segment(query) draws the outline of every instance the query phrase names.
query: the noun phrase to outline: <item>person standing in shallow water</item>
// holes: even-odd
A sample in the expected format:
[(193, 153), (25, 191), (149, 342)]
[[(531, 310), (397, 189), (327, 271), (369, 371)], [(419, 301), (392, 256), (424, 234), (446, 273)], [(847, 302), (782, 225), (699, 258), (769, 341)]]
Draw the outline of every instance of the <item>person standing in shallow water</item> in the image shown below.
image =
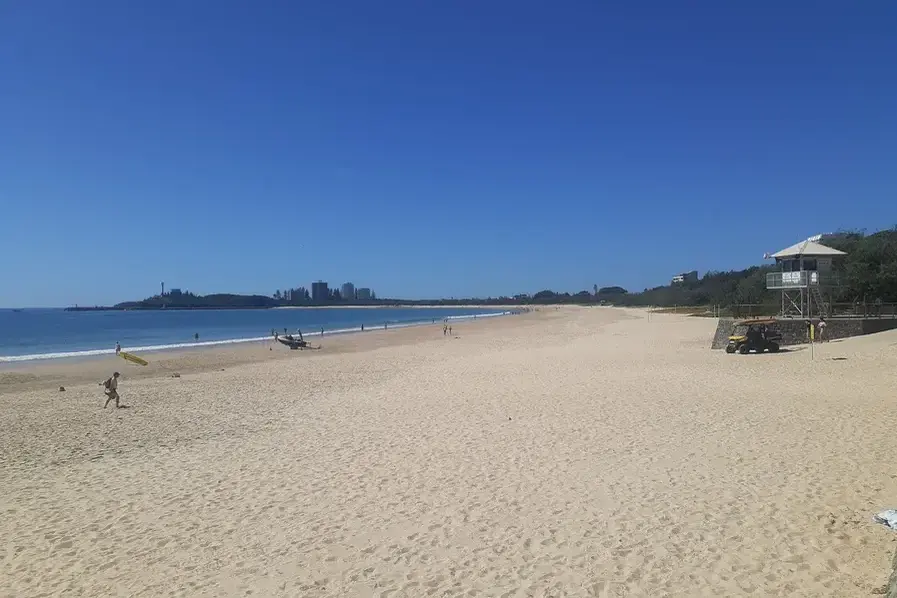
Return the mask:
[(115, 354), (118, 355), (121, 353), (121, 347), (120, 342), (116, 342), (115, 349)]

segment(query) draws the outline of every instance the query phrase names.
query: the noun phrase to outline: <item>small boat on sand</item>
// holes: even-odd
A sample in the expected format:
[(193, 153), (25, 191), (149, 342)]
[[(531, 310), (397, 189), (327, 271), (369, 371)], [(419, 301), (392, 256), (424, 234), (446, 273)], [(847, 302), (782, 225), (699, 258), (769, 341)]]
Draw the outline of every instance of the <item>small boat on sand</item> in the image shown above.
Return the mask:
[(292, 350), (300, 349), (301, 350), (308, 348), (309, 349), (318, 349), (321, 347), (315, 347), (309, 344), (308, 341), (305, 341), (302, 335), (301, 330), (297, 330), (298, 338), (291, 334), (284, 335), (282, 336), (275, 334), (275, 340), (287, 346)]

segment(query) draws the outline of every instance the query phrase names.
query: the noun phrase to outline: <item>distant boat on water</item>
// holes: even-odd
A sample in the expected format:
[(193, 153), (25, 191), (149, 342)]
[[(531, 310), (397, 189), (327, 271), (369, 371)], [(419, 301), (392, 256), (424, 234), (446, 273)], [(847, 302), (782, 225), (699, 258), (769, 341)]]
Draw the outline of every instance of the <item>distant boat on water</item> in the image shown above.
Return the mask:
[(12, 311), (16, 313), (23, 312), (24, 310), (20, 308), (12, 309)]

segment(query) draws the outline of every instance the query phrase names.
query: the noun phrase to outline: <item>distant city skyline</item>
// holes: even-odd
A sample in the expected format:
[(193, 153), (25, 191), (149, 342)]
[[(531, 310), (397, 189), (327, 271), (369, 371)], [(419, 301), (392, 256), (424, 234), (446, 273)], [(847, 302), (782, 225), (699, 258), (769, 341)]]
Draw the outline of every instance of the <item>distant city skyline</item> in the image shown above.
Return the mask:
[[(354, 283), (350, 281), (343, 283), (337, 288), (330, 288), (327, 281), (318, 280), (311, 282), (309, 287), (300, 286), (275, 290), (271, 295), (274, 299), (292, 300), (292, 292), (311, 289), (311, 300), (325, 300), (329, 293), (338, 291), (340, 299), (349, 300), (369, 300), (375, 295), (371, 287), (360, 287), (356, 289)], [(166, 296), (179, 295), (188, 291), (183, 291), (179, 288), (171, 287), (167, 293), (165, 287), (165, 281), (160, 284), (160, 296)], [(218, 290), (202, 294), (231, 294), (231, 291)], [(314, 299), (314, 288), (318, 288), (318, 299)]]
[[(347, 301), (368, 301), (377, 297), (371, 287), (362, 287), (356, 288), (353, 282), (345, 282), (337, 287), (331, 288), (328, 281), (318, 280), (312, 282), (309, 288), (302, 286), (282, 290), (278, 288), (273, 295), (274, 298), (289, 301), (310, 301), (316, 303), (321, 303), (336, 299)], [(294, 297), (293, 293), (299, 291), (304, 297)]]

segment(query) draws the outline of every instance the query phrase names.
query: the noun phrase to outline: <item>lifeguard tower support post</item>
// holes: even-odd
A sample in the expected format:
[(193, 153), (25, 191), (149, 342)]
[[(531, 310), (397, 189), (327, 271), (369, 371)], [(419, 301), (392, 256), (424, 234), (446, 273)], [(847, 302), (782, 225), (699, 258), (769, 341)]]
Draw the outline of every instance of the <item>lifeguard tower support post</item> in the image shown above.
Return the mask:
[(767, 289), (781, 291), (781, 317), (806, 319), (830, 315), (831, 299), (831, 290), (840, 284), (838, 276), (832, 272), (832, 260), (847, 253), (819, 244), (823, 235), (817, 235), (766, 257), (773, 258), (781, 267), (780, 271), (767, 274)]

